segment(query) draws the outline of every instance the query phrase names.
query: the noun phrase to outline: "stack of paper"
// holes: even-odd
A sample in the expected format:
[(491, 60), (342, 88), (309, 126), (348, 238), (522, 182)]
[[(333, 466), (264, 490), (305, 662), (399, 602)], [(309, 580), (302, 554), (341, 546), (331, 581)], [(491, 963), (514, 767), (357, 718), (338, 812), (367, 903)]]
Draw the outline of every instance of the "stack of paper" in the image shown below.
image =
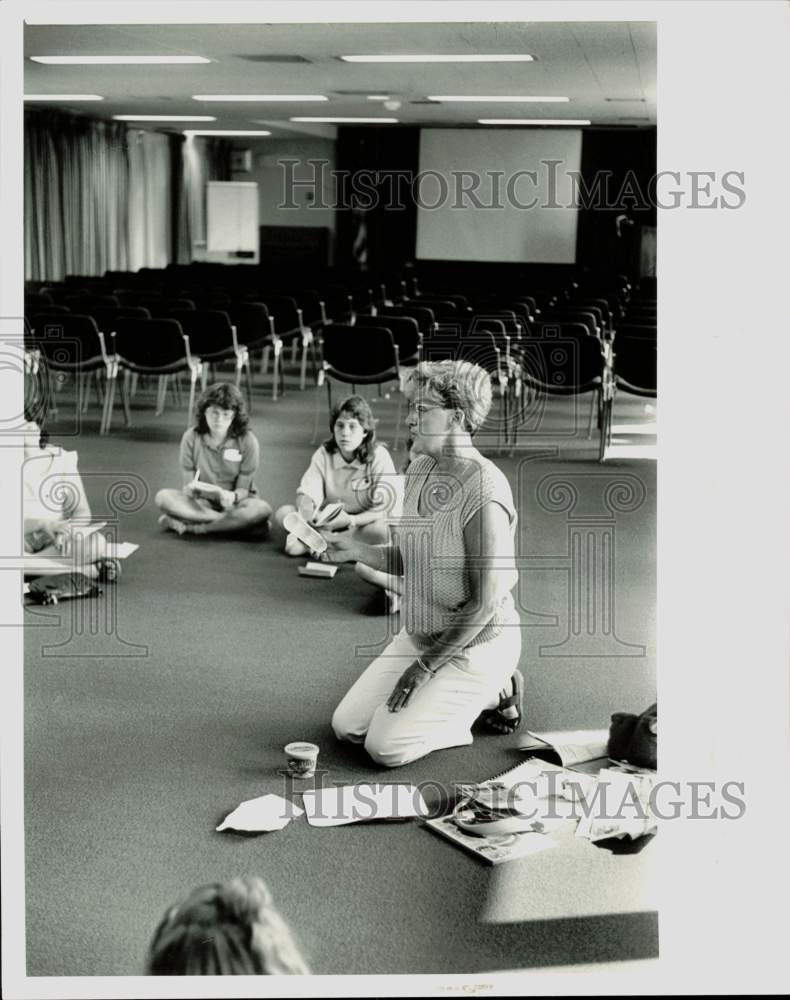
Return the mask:
[(327, 827), (374, 820), (399, 820), (428, 815), (428, 809), (418, 788), (412, 785), (394, 784), (359, 784), (337, 787), (324, 787), (302, 793), (308, 824), (317, 827)]

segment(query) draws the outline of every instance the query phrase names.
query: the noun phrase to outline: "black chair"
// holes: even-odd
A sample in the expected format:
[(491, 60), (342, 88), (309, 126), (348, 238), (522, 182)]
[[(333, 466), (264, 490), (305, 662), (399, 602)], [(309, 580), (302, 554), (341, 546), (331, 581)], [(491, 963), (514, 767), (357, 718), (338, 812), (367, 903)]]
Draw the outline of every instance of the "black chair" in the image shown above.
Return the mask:
[(194, 311), (196, 307), (194, 302), (187, 298), (174, 298), (161, 296), (163, 297), (147, 299), (140, 299), (137, 304), (145, 308), (149, 311), (152, 318), (166, 318), (172, 313), (178, 311)]
[(510, 340), (505, 331), (505, 322), (501, 318), (481, 316), (477, 317), (465, 316), (459, 319), (438, 323), (435, 330), (423, 343), (423, 356), (426, 361), (463, 360), (476, 364), (488, 372), (491, 377), (494, 390), (499, 389), (503, 407), (502, 420), (498, 422), (499, 444), (509, 442), (511, 435), (511, 401), (516, 383), (515, 372), (508, 356)]
[(420, 296), (420, 297), (408, 303), (413, 304), (425, 308), (430, 308), (439, 322), (448, 319), (453, 320), (461, 311), (458, 307), (457, 303), (449, 299), (444, 298), (440, 299)]
[(626, 338), (618, 341), (613, 357), (615, 387), (633, 395), (650, 398), (657, 398), (657, 351), (655, 343), (648, 340)]
[(208, 373), (208, 366), (225, 361), (233, 360), (235, 364), (235, 385), (239, 388), (243, 371), (246, 376), (246, 385), (248, 400), (248, 406), (252, 406), (252, 386), (249, 359), (249, 351), (237, 341), (236, 332), (227, 312), (216, 310), (194, 310), (175, 310), (170, 313), (170, 318), (177, 320), (182, 330), (189, 338), (190, 347), (203, 360), (202, 379), (202, 389), (206, 388)]
[(411, 305), (386, 307), (386, 314), (397, 317), (402, 316), (409, 317), (415, 319), (418, 325), (418, 330), (423, 338), (429, 336), (436, 326), (436, 321), (434, 313), (430, 308)]
[[(394, 380), (400, 382), (400, 363), (398, 349), (391, 332), (385, 327), (367, 327), (363, 328), (342, 324), (333, 324), (324, 331), (322, 367), (318, 377), (318, 383), (326, 382), (329, 412), (332, 408), (331, 379), (351, 385), (354, 393), (357, 385), (381, 385)], [(317, 436), (320, 411), (320, 395), (316, 393), (316, 409), (313, 442)], [(397, 425), (396, 448), (399, 441), (402, 394), (399, 394)]]
[(357, 315), (354, 326), (361, 329), (384, 328), (389, 330), (398, 349), (400, 366), (414, 366), (421, 360), (422, 341), (417, 322), (414, 318), (402, 316), (391, 316), (385, 312), (375, 316)]
[(265, 304), (261, 302), (236, 300), (225, 309), (235, 330), (237, 343), (251, 354), (255, 352), (273, 350), (274, 354), (272, 393), (272, 398), (275, 402), (278, 397), (278, 383), (282, 392), (282, 367), (280, 361), (281, 344), (274, 331), (274, 323)]
[[(613, 409), (619, 391), (645, 398), (657, 398), (657, 351), (655, 341), (643, 338), (618, 338), (612, 360), (614, 383), (614, 396), (611, 409)], [(606, 426), (605, 448), (611, 444), (611, 414)]]
[(73, 311), (78, 311), (84, 315), (91, 315), (94, 308), (118, 307), (120, 303), (117, 297), (113, 295), (80, 295), (68, 296), (62, 301)]
[[(568, 396), (592, 393), (588, 438), (592, 432), (592, 423), (597, 403), (599, 439), (599, 461), (603, 461), (610, 428), (613, 385), (608, 345), (589, 335), (586, 326), (577, 323), (557, 324), (548, 322), (538, 325), (533, 337), (523, 343), (519, 376), (523, 384), (538, 394)], [(517, 418), (515, 428), (517, 433), (519, 423)]]
[(35, 292), (26, 292), (24, 296), (24, 309), (25, 315), (31, 315), (39, 310), (48, 308), (55, 303), (50, 293), (40, 291)]
[[(312, 330), (304, 324), (302, 311), (293, 297), (267, 293), (262, 294), (262, 300), (266, 305), (273, 320), (275, 334), (282, 345), (292, 343), (292, 361), (296, 362), (296, 353), (300, 342), (302, 347), (300, 369), (300, 389), (304, 390), (306, 386), (306, 370), (308, 353), (311, 357), (314, 377), (318, 375), (317, 361), (315, 351), (315, 342)], [(262, 373), (264, 373), (268, 364), (268, 354), (265, 349), (262, 364)]]
[(119, 369), (124, 369), (124, 379), (122, 395), (127, 426), (132, 425), (126, 388), (127, 374), (132, 373), (159, 376), (159, 385), (156, 414), (160, 415), (164, 410), (168, 376), (188, 371), (190, 375), (190, 389), (187, 426), (191, 425), (194, 406), (196, 384), (202, 373), (203, 365), (200, 358), (192, 354), (189, 339), (175, 319), (148, 319), (122, 318), (117, 321), (112, 346), (114, 364), (108, 374), (108, 392), (107, 417), (104, 433), (109, 432), (116, 380)]
[[(87, 381), (92, 373), (103, 373), (109, 378), (113, 362), (104, 337), (92, 316), (69, 313), (52, 315), (38, 314), (33, 319), (31, 334), (31, 345), (44, 359), (49, 373), (58, 372), (72, 374), (75, 379), (77, 412), (85, 412), (88, 404)], [(100, 429), (103, 434), (107, 415), (107, 393), (105, 393)], [(55, 383), (50, 381), (49, 399), (55, 401)], [(52, 413), (57, 412), (53, 404)]]
[(542, 326), (567, 324), (572, 323), (584, 326), (589, 336), (600, 339), (602, 335), (602, 329), (600, 325), (601, 318), (600, 313), (596, 314), (590, 310), (584, 309), (569, 308), (559, 309), (555, 308), (548, 311), (542, 318)]

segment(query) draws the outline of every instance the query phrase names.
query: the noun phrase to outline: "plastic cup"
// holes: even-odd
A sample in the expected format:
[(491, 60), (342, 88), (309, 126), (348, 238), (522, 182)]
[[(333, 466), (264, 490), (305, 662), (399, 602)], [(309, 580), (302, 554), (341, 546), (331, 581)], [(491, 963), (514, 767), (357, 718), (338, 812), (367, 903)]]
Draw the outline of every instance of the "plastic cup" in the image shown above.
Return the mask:
[(313, 777), (315, 773), (319, 747), (312, 743), (299, 741), (290, 743), (284, 747), (289, 772), (296, 778), (304, 779)]

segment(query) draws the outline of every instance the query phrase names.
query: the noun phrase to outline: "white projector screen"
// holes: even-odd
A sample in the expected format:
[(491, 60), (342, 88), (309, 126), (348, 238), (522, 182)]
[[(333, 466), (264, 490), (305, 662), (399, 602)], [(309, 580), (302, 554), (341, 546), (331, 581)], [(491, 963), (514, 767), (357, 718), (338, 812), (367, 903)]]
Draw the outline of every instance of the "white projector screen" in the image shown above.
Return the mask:
[(580, 171), (582, 138), (580, 129), (548, 128), (542, 129), (421, 129), (420, 145), (417, 226), (417, 259), (436, 260), (573, 264), (576, 260), (577, 188), (570, 175)]

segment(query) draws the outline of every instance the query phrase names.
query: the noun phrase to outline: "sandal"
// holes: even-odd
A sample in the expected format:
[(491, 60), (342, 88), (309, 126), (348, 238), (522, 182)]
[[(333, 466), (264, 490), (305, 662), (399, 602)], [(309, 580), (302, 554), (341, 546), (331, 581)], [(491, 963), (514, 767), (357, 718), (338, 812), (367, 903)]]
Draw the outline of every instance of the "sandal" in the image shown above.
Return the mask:
[[(494, 709), (489, 709), (482, 712), (479, 718), (479, 722), (490, 731), (502, 735), (506, 735), (516, 732), (519, 728), (523, 720), (522, 710), (524, 681), (521, 672), (517, 669), (511, 678), (512, 690), (511, 695), (505, 695), (503, 690), (498, 706)], [(515, 709), (515, 714), (504, 714), (511, 709)]]

